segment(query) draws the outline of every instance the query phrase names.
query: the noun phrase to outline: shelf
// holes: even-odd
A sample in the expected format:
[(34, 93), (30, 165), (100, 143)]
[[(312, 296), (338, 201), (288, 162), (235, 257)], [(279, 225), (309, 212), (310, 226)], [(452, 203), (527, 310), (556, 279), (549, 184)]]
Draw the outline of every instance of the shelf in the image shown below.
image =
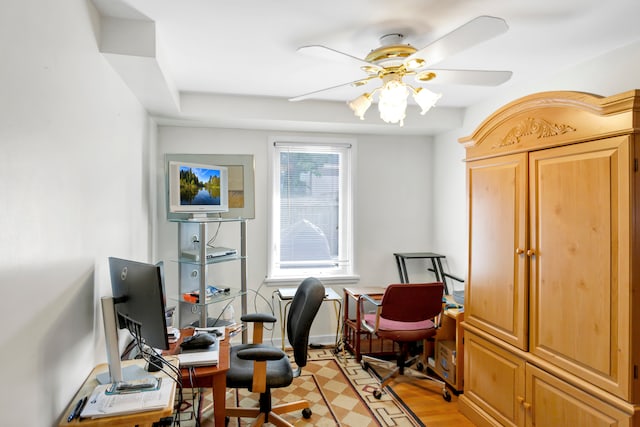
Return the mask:
[[(193, 323), (206, 324), (208, 320), (209, 305), (226, 301), (230, 302), (240, 296), (241, 306), (241, 313), (245, 314), (247, 310), (247, 271), (246, 218), (211, 218), (175, 218), (170, 220), (178, 225), (177, 259), (179, 274), (179, 292), (173, 296), (173, 300), (179, 302), (179, 326), (184, 327)], [(212, 235), (217, 235), (215, 228), (219, 228), (221, 223), (230, 224), (239, 224), (239, 234), (238, 239), (234, 246), (238, 253), (210, 258), (206, 258), (205, 253), (198, 254), (201, 249), (194, 247), (194, 243), (209, 242)], [(218, 269), (214, 266), (236, 261), (239, 265), (239, 276), (238, 281), (232, 281), (233, 284), (239, 284), (239, 289), (231, 288), (229, 293), (216, 294), (208, 298), (203, 302), (197, 302), (193, 299), (185, 299), (183, 295), (196, 291), (201, 295), (205, 295), (208, 286), (222, 287), (215, 280)], [(187, 257), (182, 255), (188, 250), (192, 252), (194, 248), (198, 251), (195, 256)], [(247, 333), (242, 330), (243, 342), (247, 342)]]
[(247, 293), (240, 289), (236, 289), (232, 288), (229, 293), (222, 293), (211, 296), (206, 299), (205, 303), (195, 303), (187, 300), (182, 297), (182, 295), (178, 296), (170, 296), (169, 299), (173, 301), (179, 302), (196, 306), (208, 305), (222, 302), (228, 300), (233, 299), (237, 297), (245, 295)]
[[(236, 254), (234, 255), (229, 255), (221, 256), (213, 258), (209, 258), (205, 260), (204, 264), (208, 265), (213, 264), (226, 262), (238, 260), (247, 258), (240, 255)], [(175, 261), (184, 264), (203, 265), (199, 260), (195, 260), (191, 258), (182, 257)]]
[(234, 218), (220, 218), (209, 217), (205, 218), (169, 218), (168, 220), (169, 222), (190, 223), (201, 223), (222, 222), (233, 222), (246, 221), (246, 218), (240, 218), (242, 217)]

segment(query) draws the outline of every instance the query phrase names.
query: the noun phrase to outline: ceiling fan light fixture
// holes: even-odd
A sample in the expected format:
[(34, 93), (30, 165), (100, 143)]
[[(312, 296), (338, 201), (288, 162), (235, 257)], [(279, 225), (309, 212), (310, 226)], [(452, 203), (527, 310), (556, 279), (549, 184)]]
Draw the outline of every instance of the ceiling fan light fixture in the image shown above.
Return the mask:
[(413, 58), (405, 62), (405, 66), (407, 69), (414, 70), (423, 67), (426, 62), (424, 59), (420, 58)]
[(364, 120), (364, 115), (370, 106), (372, 102), (372, 95), (366, 93), (362, 95), (347, 103), (357, 117), (358, 116), (362, 120)]
[(423, 115), (431, 108), (435, 105), (442, 95), (433, 92), (425, 88), (420, 87), (414, 91), (413, 97), (416, 102), (422, 110), (420, 114)]
[(382, 120), (388, 123), (398, 123), (403, 126), (403, 122), (406, 115), (407, 99), (409, 94), (409, 90), (400, 77), (387, 79), (380, 90), (379, 97), (378, 108), (380, 112), (380, 116)]

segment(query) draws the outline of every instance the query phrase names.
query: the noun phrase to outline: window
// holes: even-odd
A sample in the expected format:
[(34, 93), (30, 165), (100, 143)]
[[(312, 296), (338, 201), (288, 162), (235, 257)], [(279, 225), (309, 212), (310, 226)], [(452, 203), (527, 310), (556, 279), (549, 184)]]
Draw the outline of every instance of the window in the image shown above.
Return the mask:
[(270, 221), (268, 268), (268, 280), (297, 280), (310, 276), (326, 279), (336, 278), (345, 279), (354, 275), (353, 257), (352, 192), (352, 158), (353, 143), (348, 141), (298, 139), (294, 141), (280, 139), (272, 140), (270, 174), (271, 178)]

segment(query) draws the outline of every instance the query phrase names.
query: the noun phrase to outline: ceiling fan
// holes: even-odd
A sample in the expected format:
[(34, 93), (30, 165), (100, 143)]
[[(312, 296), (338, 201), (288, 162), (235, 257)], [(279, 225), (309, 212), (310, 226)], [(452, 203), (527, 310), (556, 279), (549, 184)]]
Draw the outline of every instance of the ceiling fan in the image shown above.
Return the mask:
[(423, 87), (414, 87), (402, 81), (405, 76), (413, 76), (417, 83), (436, 81), (442, 83), (468, 85), (495, 86), (503, 83), (510, 79), (512, 72), (506, 71), (433, 69), (433, 66), (450, 56), (495, 37), (507, 31), (508, 27), (504, 19), (488, 16), (479, 16), (454, 30), (423, 48), (417, 49), (409, 44), (402, 44), (404, 35), (400, 33), (385, 34), (380, 38), (381, 46), (373, 50), (363, 59), (351, 55), (322, 45), (309, 45), (298, 48), (300, 52), (333, 59), (345, 60), (359, 67), (367, 75), (361, 79), (311, 92), (291, 98), (290, 101), (298, 101), (311, 98), (323, 92), (347, 86), (362, 86), (376, 79), (382, 79), (382, 85), (369, 93), (365, 93), (348, 103), (356, 116), (363, 120), (366, 112), (372, 102), (374, 94), (378, 93), (378, 106), (382, 119), (389, 123), (398, 123), (402, 126), (406, 114), (407, 100), (410, 92), (424, 114), (434, 105), (441, 96)]

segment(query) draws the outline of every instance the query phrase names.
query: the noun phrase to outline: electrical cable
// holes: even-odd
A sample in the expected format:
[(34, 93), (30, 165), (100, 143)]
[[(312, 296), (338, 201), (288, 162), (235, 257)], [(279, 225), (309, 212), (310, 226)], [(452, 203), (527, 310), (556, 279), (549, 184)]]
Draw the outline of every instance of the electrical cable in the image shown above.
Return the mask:
[[(210, 247), (215, 247), (214, 243), (217, 238), (221, 228), (221, 222), (218, 222), (217, 224), (217, 228), (214, 234), (206, 243), (207, 246)], [(220, 217), (221, 217), (220, 213), (219, 216)]]
[[(171, 363), (165, 358), (150, 347), (145, 344), (141, 334), (141, 324), (125, 315), (120, 315), (124, 320), (126, 328), (133, 337), (133, 341), (129, 345), (137, 349), (142, 359), (148, 364), (156, 367), (169, 378), (175, 382), (178, 389), (178, 409), (183, 401), (183, 387), (180, 369)], [(174, 425), (180, 425), (179, 417), (174, 417)]]

